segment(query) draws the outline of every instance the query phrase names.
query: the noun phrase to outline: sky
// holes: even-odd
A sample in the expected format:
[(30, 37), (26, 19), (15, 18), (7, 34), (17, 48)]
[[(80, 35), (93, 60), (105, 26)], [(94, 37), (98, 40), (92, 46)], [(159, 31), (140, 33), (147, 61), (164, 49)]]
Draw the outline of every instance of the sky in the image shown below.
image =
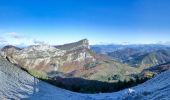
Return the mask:
[(43, 44), (58, 45), (77, 41), (85, 38), (88, 39), (91, 45), (96, 44), (139, 44), (162, 43), (170, 43), (170, 0), (0, 0), (0, 45), (18, 45), (22, 46), (24, 45)]

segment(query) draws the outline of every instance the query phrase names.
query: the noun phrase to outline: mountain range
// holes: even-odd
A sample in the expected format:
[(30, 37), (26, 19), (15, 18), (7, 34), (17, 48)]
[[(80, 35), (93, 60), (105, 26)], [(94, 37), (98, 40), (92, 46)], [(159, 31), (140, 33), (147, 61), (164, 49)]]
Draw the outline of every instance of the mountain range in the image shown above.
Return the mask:
[[(54, 46), (48, 45), (34, 45), (23, 48), (21, 48), (10, 45), (3, 47), (0, 52), (1, 56), (0, 58), (1, 70), (1, 78), (0, 82), (6, 87), (0, 87), (1, 93), (2, 98), (6, 98), (10, 97), (16, 99), (21, 98), (34, 97), (38, 98), (40, 92), (35, 92), (42, 89), (44, 91), (41, 87), (51, 88), (47, 91), (51, 92), (56, 91), (54, 92), (64, 91), (61, 95), (65, 95), (65, 90), (59, 89), (50, 89), (54, 87), (44, 82), (50, 81), (50, 83), (55, 84), (62, 83), (62, 85), (79, 86), (88, 86), (92, 84), (101, 84), (101, 86), (106, 83), (107, 85), (111, 83), (119, 83), (119, 81), (123, 81), (127, 82), (132, 80), (147, 78), (156, 77), (143, 85), (139, 86), (139, 89), (135, 87), (135, 91), (137, 91), (137, 94), (130, 96), (124, 98), (148, 98), (155, 95), (152, 88), (150, 92), (140, 89), (144, 86), (149, 87), (148, 83), (152, 83), (155, 79), (157, 83), (153, 83), (156, 85), (160, 79), (159, 75), (165, 71), (167, 71), (161, 75), (167, 78), (164, 74), (168, 75), (170, 67), (170, 47), (166, 45), (103, 45), (94, 45), (90, 46), (88, 39), (84, 39), (79, 41), (72, 43), (61, 45)], [(83, 97), (85, 99), (96, 99), (98, 95), (89, 95), (77, 94), (70, 92), (66, 93), (70, 99), (75, 98), (79, 98)], [(114, 98), (108, 94), (101, 94), (101, 98), (107, 98), (106, 95), (110, 98)], [(116, 94), (116, 99), (117, 97), (124, 99), (117, 95), (123, 94), (123, 91), (118, 93), (113, 94), (114, 95)], [(14, 89), (14, 88), (21, 85), (21, 91)], [(140, 91), (146, 91), (141, 95)], [(165, 90), (161, 84), (161, 89), (162, 87), (164, 92)], [(11, 91), (15, 90), (16, 94)], [(50, 98), (54, 99), (51, 94)], [(160, 87), (155, 87), (156, 90)], [(40, 85), (37, 88), (37, 84)], [(9, 87), (13, 85), (15, 87)], [(85, 91), (84, 89), (79, 91)], [(31, 95), (36, 93), (37, 95)], [(56, 97), (59, 95), (53, 95)], [(169, 88), (167, 84), (167, 89)], [(69, 96), (74, 94), (74, 96)], [(164, 96), (168, 98), (168, 96)], [(164, 84), (164, 82), (161, 83)], [(129, 90), (124, 90), (125, 91)]]
[(121, 73), (120, 74), (123, 80), (125, 76), (136, 72), (136, 69), (120, 63), (119, 62), (110, 60), (108, 57), (98, 55), (91, 51), (88, 44), (89, 44), (87, 39), (85, 39), (77, 42), (58, 46), (42, 45), (35, 45), (20, 49), (20, 48), (12, 46), (5, 46), (1, 51), (2, 56), (12, 63), (22, 67), (31, 73), (38, 73), (40, 77), (48, 77), (53, 78), (58, 76), (67, 77), (67, 76), (72, 77), (78, 77), (93, 80), (108, 81), (108, 78), (113, 76), (115, 74)]

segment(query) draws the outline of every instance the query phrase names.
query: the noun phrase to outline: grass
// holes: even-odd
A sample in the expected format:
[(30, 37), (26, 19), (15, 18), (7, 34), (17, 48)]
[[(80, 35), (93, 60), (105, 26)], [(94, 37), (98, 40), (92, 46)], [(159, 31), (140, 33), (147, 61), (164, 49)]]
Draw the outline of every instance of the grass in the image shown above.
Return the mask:
[(44, 79), (48, 79), (47, 75), (45, 73), (41, 71), (33, 70), (28, 70), (28, 74), (29, 73), (33, 76), (37, 78)]

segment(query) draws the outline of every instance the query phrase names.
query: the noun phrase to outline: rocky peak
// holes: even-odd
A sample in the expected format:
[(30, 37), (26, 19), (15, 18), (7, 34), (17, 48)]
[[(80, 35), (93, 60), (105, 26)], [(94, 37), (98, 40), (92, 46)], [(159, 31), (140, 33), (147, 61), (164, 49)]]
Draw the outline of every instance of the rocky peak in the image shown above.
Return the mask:
[(22, 50), (20, 48), (10, 45), (8, 45), (4, 47), (0, 50), (2, 51), (0, 52), (3, 57), (6, 57), (8, 55), (12, 55), (13, 52), (16, 52)]
[(81, 40), (77, 42), (67, 44), (56, 46), (55, 47), (59, 49), (69, 51), (78, 49), (82, 48), (80, 49), (85, 48), (89, 49), (89, 41), (86, 39), (82, 39), (84, 40)]
[(5, 51), (10, 49), (21, 50), (21, 49), (12, 45), (8, 45), (4, 47), (0, 50), (3, 51)]

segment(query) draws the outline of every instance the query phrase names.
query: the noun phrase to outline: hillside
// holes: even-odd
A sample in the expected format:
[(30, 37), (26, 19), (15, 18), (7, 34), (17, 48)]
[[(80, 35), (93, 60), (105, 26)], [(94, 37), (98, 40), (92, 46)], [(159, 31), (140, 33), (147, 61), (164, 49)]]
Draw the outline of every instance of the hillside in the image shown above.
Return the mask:
[(162, 99), (166, 100), (170, 99), (170, 84), (169, 86), (170, 80), (170, 72), (168, 71), (164, 72), (152, 79), (140, 85), (128, 90), (123, 90), (119, 92), (112, 93), (88, 94), (84, 94), (76, 93), (65, 90), (52, 86), (37, 79), (31, 76), (24, 71), (22, 70), (18, 67), (10, 63), (5, 59), (1, 57), (0, 58), (0, 99), (22, 99), (41, 100), (57, 100), (66, 100), (64, 99), (71, 100), (102, 100), (100, 99), (109, 100), (128, 100), (126, 99), (137, 100), (135, 99), (141, 100), (148, 99), (153, 100)]
[[(165, 63), (170, 61), (170, 47), (166, 45), (153, 44), (150, 44), (146, 45), (109, 45), (101, 46), (103, 45), (96, 46), (92, 46), (92, 50), (97, 53), (100, 54), (104, 53), (105, 54), (108, 56), (109, 56), (114, 60), (118, 61), (122, 63), (127, 64), (132, 67), (140, 67), (140, 69), (148, 68), (149, 67), (154, 66)], [(98, 52), (101, 51), (103, 52)], [(97, 48), (99, 49), (96, 49)]]
[(170, 70), (170, 62), (166, 62), (168, 63), (164, 63), (156, 66), (149, 67), (151, 68), (144, 69), (142, 73), (149, 72), (155, 74), (160, 74), (160, 73), (165, 71)]

